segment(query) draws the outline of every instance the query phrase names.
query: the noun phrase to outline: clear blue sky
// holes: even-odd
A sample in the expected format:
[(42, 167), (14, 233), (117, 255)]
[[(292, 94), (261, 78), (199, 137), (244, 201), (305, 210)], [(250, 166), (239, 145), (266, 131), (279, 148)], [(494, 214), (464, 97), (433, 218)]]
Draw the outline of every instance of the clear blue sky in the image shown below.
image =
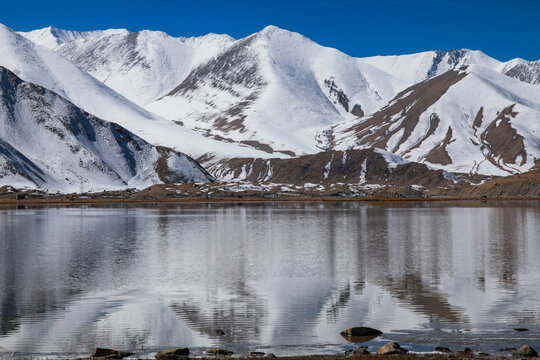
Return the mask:
[(16, 30), (25, 31), (52, 25), (62, 29), (79, 30), (90, 30), (110, 28), (126, 28), (133, 31), (145, 29), (164, 31), (174, 36), (200, 36), (211, 32), (228, 34), (238, 39), (258, 31), (268, 25), (273, 25), (300, 33), (323, 45), (336, 48), (350, 55), (359, 57), (364, 56), (413, 53), (427, 50), (465, 48), (480, 50), (500, 60), (507, 60), (518, 56), (532, 61), (540, 59), (540, 0), (419, 0), (415, 1), (397, 0), (348, 1), (344, 0), (273, 0), (269, 1), (223, 0), (166, 1), (162, 0), (73, 0), (69, 1), (53, 0), (1, 0), (0, 22)]

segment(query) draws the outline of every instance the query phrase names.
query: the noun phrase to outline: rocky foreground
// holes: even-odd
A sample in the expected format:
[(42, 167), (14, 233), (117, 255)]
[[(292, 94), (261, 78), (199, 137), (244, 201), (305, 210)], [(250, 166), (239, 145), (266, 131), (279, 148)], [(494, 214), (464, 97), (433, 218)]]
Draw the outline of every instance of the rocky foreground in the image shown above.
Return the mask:
[[(475, 352), (469, 348), (454, 352), (450, 348), (438, 346), (434, 348), (432, 353), (421, 356), (417, 354), (412, 354), (405, 348), (396, 342), (390, 342), (377, 349), (375, 353), (370, 353), (367, 346), (360, 346), (356, 348), (348, 350), (342, 355), (321, 355), (286, 357), (291, 360), (325, 359), (343, 359), (352, 357), (373, 358), (371, 357), (390, 356), (397, 357), (401, 359), (414, 359), (418, 358), (431, 359), (466, 358), (491, 358), (495, 355), (479, 352)], [(341, 332), (341, 335), (348, 341), (352, 343), (362, 343), (373, 339), (381, 335), (382, 331), (368, 327), (351, 327)], [(530, 345), (525, 345), (519, 349), (512, 348), (500, 349), (496, 357), (507, 357), (510, 355), (520, 358), (538, 358), (538, 353)], [(190, 349), (186, 347), (182, 348), (176, 348), (160, 351), (155, 354), (155, 360), (188, 360), (190, 355)], [(122, 359), (128, 357), (138, 357), (134, 353), (102, 348), (96, 348), (90, 356), (91, 359)], [(212, 359), (218, 357), (230, 357), (234, 355), (232, 351), (220, 348), (210, 348), (205, 351), (208, 358), (204, 357), (202, 359)], [(257, 351), (253, 351), (247, 356), (240, 357), (243, 359), (272, 359), (277, 357), (274, 354)]]
[[(337, 360), (355, 358), (372, 359), (389, 356), (400, 359), (480, 359), (497, 357), (499, 358), (512, 356), (516, 358), (525, 359), (538, 359), (538, 354), (530, 345), (525, 345), (519, 349), (501, 349), (498, 354), (476, 353), (469, 348), (465, 348), (461, 351), (453, 352), (448, 348), (444, 347), (435, 347), (433, 353), (422, 355), (411, 353), (395, 342), (389, 342), (381, 347), (373, 354), (369, 352), (366, 346), (362, 346), (351, 350), (346, 351), (344, 355), (321, 355), (299, 356), (285, 357), (289, 360)], [(138, 357), (137, 354), (110, 349), (96, 348), (91, 355), (89, 359), (118, 359)], [(155, 356), (155, 360), (189, 360), (190, 352), (188, 348), (174, 348), (158, 352)], [(209, 348), (206, 353), (207, 357), (199, 358), (204, 360), (209, 359), (232, 357), (234, 355), (232, 351), (220, 348)], [(239, 357), (241, 359), (273, 359), (277, 358), (274, 354), (255, 351), (248, 356)]]

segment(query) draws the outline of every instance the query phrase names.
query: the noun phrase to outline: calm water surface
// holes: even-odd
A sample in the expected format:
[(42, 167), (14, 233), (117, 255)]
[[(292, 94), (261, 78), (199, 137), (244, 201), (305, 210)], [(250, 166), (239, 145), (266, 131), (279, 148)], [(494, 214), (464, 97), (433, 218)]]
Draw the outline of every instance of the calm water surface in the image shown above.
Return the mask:
[[(434, 345), (446, 345), (456, 349), (466, 346), (492, 352), (501, 347), (540, 344), (540, 202), (414, 204), (383, 205), (352, 203), (282, 203), (174, 205), (138, 208), (70, 208), (0, 209), (0, 354), (62, 356), (88, 353), (96, 346), (135, 350), (140, 355), (173, 346), (188, 346), (199, 356), (208, 345), (230, 348), (237, 354), (258, 350), (284, 355), (312, 353), (338, 353), (354, 347), (338, 334), (349, 326), (372, 326), (385, 332), (383, 336), (366, 343), (372, 351), (388, 340), (395, 340), (415, 351), (430, 351)], [(516, 327), (528, 328), (528, 332), (515, 332)], [(220, 328), (226, 335), (217, 335)]]

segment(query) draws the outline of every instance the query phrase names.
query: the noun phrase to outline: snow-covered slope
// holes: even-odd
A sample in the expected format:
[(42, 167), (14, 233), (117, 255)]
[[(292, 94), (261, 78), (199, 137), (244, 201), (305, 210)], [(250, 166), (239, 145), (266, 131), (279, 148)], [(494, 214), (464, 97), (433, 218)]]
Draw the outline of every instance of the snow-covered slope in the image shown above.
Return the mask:
[(53, 26), (48, 27), (28, 32), (17, 32), (21, 35), (35, 43), (50, 49), (55, 50), (59, 45), (76, 40), (82, 39), (95, 38), (116, 34), (125, 34), (130, 33), (124, 29), (112, 29), (101, 31), (102, 30), (92, 31), (85, 31), (85, 32), (65, 30), (59, 29)]
[(225, 48), (234, 41), (230, 36), (211, 34), (205, 36), (192, 38), (174, 38), (162, 32), (152, 31), (128, 32), (122, 32), (95, 34), (91, 36), (81, 37), (68, 42), (64, 42), (55, 48), (57, 52), (83, 69), (111, 88), (140, 105), (145, 104), (165, 94), (183, 81), (192, 68), (221, 52)]
[(212, 139), (155, 115), (142, 108), (116, 92), (80, 68), (57, 53), (34, 43), (4, 26), (0, 24), (0, 65), (12, 71), (23, 80), (37, 84), (58, 94), (84, 110), (102, 119), (116, 123), (141, 137), (152, 144), (169, 147), (196, 157), (207, 155), (213, 157), (226, 157), (245, 156), (268, 157), (267, 153), (251, 148), (243, 144), (232, 144)]
[(430, 51), (407, 55), (385, 56), (380, 56), (361, 58), (362, 62), (369, 64), (386, 72), (406, 82), (409, 86), (433, 77), (440, 75), (449, 70), (458, 69), (464, 66), (476, 64), (488, 67), (495, 70), (500, 69), (503, 65), (501, 62), (488, 56), (482, 52), (466, 49), (457, 49), (448, 51)]
[(56, 93), (96, 116), (107, 120), (130, 119), (141, 119), (152, 120), (152, 115), (109, 88), (72, 63), (53, 51), (37, 45), (4, 26), (0, 24), (0, 65), (12, 71), (24, 80), (40, 85)]
[(212, 180), (211, 176), (191, 158), (167, 148), (153, 146), (116, 124), (104, 121), (87, 113), (53, 92), (37, 85), (23, 81), (12, 72), (0, 66), (0, 186), (5, 185), (35, 187), (56, 191), (66, 192), (88, 190), (115, 189), (130, 187), (142, 188), (159, 183), (194, 182), (207, 182)]
[(374, 67), (333, 49), (323, 47), (298, 34), (270, 26), (253, 35), (235, 42), (222, 53), (194, 69), (183, 82), (161, 99), (148, 105), (147, 109), (169, 119), (181, 122), (191, 128), (196, 128), (228, 141), (244, 142), (268, 151), (291, 151), (297, 154), (318, 151), (316, 134), (326, 128), (350, 118), (376, 111), (408, 84)]
[(540, 158), (540, 87), (523, 83), (484, 66), (472, 65), (463, 70), (452, 70), (415, 85), (403, 91), (385, 107), (373, 115), (335, 126), (332, 133), (333, 144), (336, 149), (358, 148), (375, 146), (404, 157), (411, 161), (426, 163), (452, 172), (475, 173), (490, 175), (506, 175), (531, 169)]

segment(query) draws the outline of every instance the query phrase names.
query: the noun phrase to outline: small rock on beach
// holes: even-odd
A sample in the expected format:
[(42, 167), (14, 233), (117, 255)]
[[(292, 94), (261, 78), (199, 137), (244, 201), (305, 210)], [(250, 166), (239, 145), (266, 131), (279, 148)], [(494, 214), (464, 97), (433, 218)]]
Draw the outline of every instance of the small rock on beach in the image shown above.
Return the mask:
[(184, 359), (189, 356), (190, 353), (188, 348), (174, 348), (176, 349), (171, 349), (158, 352), (154, 357), (158, 360), (180, 360)]
[(211, 356), (228, 356), (233, 355), (233, 352), (225, 349), (217, 348), (212, 348), (207, 351), (207, 354)]
[(111, 349), (101, 348), (95, 348), (91, 355), (91, 359), (121, 359), (128, 356), (132, 355), (134, 353), (125, 352)]
[(355, 349), (347, 350), (345, 353), (345, 355), (349, 355), (353, 356), (358, 355), (369, 355), (370, 353), (367, 349), (367, 347), (366, 346), (362, 346)]
[(386, 344), (377, 350), (377, 354), (382, 355), (390, 355), (403, 354), (408, 352), (408, 350), (402, 348), (398, 343), (394, 342), (391, 342)]

